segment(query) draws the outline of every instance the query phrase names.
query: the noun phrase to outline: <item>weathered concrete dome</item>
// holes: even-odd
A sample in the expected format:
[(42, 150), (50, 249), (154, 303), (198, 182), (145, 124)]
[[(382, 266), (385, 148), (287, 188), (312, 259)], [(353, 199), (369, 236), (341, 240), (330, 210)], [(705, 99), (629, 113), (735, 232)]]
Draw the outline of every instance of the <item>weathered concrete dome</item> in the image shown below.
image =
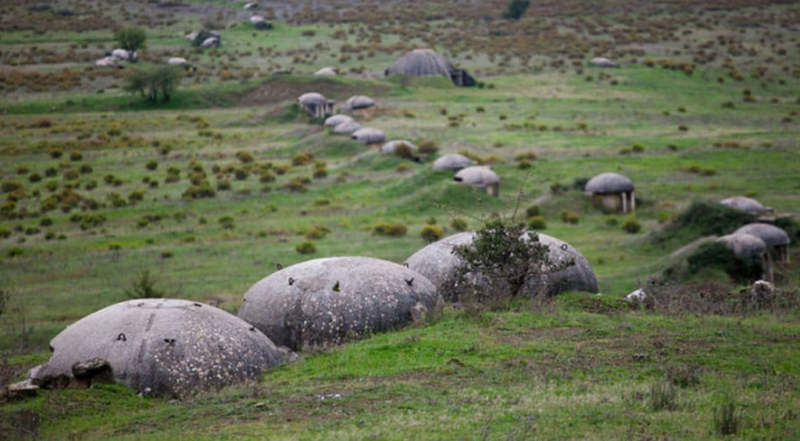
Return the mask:
[(610, 60), (610, 59), (603, 57), (596, 57), (592, 59), (590, 63), (595, 66), (600, 67), (617, 67), (618, 65)]
[(371, 107), (375, 105), (375, 100), (367, 96), (360, 95), (350, 97), (345, 103), (344, 108), (351, 110), (355, 110), (367, 108)]
[(769, 247), (788, 245), (790, 242), (790, 238), (786, 231), (774, 225), (763, 223), (753, 223), (744, 226), (735, 231), (734, 234), (748, 234), (756, 237), (760, 239)]
[(354, 120), (353, 118), (347, 115), (337, 114), (338, 115), (333, 115), (329, 117), (324, 121), (324, 125), (330, 127), (334, 127), (340, 124), (347, 122), (353, 122)]
[(170, 57), (167, 62), (169, 65), (176, 66), (184, 66), (188, 65), (188, 61), (184, 58), (180, 57)]
[(239, 317), (257, 327), (278, 344), (297, 350), (304, 346), (331, 343), (337, 344), (373, 332), (382, 332), (406, 326), (412, 321), (412, 315), (441, 308), (442, 301), (433, 284), (420, 274), (395, 263), (367, 257), (335, 257), (312, 260), (285, 268), (261, 280), (249, 289), (239, 312)]
[[(538, 233), (539, 242), (549, 246), (549, 257), (554, 264), (559, 264), (573, 259), (575, 264), (560, 271), (544, 275), (538, 279), (530, 281), (526, 287), (527, 292), (532, 296), (542, 293), (553, 295), (570, 290), (590, 292), (598, 292), (597, 279), (589, 263), (581, 253), (569, 244), (553, 237)], [(446, 238), (424, 247), (408, 258), (406, 262), (410, 268), (420, 273), (429, 279), (440, 289), (461, 262), (460, 258), (453, 253), (453, 249), (457, 246), (471, 244), (475, 236), (475, 232), (464, 232)], [(524, 238), (528, 238), (527, 233)]]
[(721, 200), (720, 204), (730, 207), (739, 211), (755, 215), (757, 216), (765, 213), (769, 210), (758, 201), (747, 197), (738, 196), (734, 197), (728, 198)]
[(386, 76), (396, 75), (417, 76), (444, 76), (449, 78), (453, 68), (451, 64), (443, 57), (431, 49), (414, 49), (404, 55), (396, 61), (394, 65), (386, 70)]
[(737, 233), (729, 235), (723, 236), (717, 239), (733, 251), (736, 256), (742, 258), (747, 258), (760, 256), (766, 253), (767, 247), (763, 240), (750, 234), (742, 233)]
[(624, 176), (614, 173), (604, 173), (594, 177), (588, 181), (585, 187), (585, 192), (592, 194), (604, 194), (630, 192), (634, 190), (634, 185), (630, 179)]
[(334, 67), (324, 67), (315, 72), (314, 75), (319, 76), (334, 76), (338, 75), (338, 70)]
[(337, 134), (343, 134), (350, 135), (357, 131), (361, 129), (361, 125), (352, 120), (350, 121), (346, 121), (339, 124), (334, 127), (333, 132)]
[(454, 181), (482, 188), (491, 185), (499, 184), (499, 178), (489, 166), (473, 166), (462, 169), (454, 175)]
[(385, 154), (394, 154), (399, 146), (403, 144), (407, 145), (412, 152), (416, 152), (419, 148), (417, 146), (409, 141), (405, 140), (393, 140), (384, 144), (381, 148), (381, 152)]
[(382, 143), (386, 141), (386, 137), (384, 133), (378, 129), (366, 127), (355, 131), (351, 134), (352, 139), (356, 140), (365, 144), (371, 144)]
[(470, 159), (460, 154), (449, 154), (441, 157), (436, 160), (433, 165), (434, 170), (446, 170), (457, 171), (472, 166), (474, 162)]
[(116, 380), (139, 392), (149, 392), (159, 395), (183, 397), (260, 377), (264, 371), (281, 363), (284, 358), (284, 351), (280, 350), (258, 329), (229, 313), (205, 304), (183, 300), (167, 299), (141, 299), (119, 303), (96, 312), (69, 326), (51, 341), (52, 357), (39, 371), (37, 377), (65, 375), (72, 377), (72, 367), (75, 363), (99, 357), (109, 362)]
[(254, 25), (265, 22), (265, 20), (263, 16), (254, 15), (249, 18), (250, 23)]
[(305, 93), (298, 97), (298, 101), (301, 105), (306, 106), (324, 106), (327, 102), (327, 100), (322, 94), (314, 92), (308, 92), (310, 93)]

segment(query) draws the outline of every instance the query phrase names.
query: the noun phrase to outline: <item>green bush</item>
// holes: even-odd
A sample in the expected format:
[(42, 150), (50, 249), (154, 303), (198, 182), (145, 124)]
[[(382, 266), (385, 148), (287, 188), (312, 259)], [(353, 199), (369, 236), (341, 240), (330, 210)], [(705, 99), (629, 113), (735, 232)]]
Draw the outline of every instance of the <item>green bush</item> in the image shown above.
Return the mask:
[(238, 159), (243, 163), (249, 163), (254, 162), (255, 159), (251, 152), (243, 151), (238, 151), (235, 155), (237, 159)]
[(626, 219), (622, 226), (621, 225), (622, 230), (630, 234), (638, 233), (641, 229), (641, 225), (639, 221), (634, 217), (629, 217), (631, 218)]
[(533, 217), (540, 216), (541, 214), (541, 210), (539, 206), (537, 205), (531, 205), (533, 206), (529, 206), (526, 210), (526, 214), (527, 218), (531, 218)]
[(715, 241), (711, 241), (702, 244), (687, 258), (688, 266), (690, 273), (695, 274), (705, 269), (712, 268), (720, 268), (732, 279), (736, 281), (749, 282), (760, 279), (763, 273), (763, 269), (761, 261), (758, 257), (746, 258), (739, 258), (725, 244)]
[(450, 226), (456, 231), (461, 232), (467, 230), (468, 226), (467, 221), (460, 217), (456, 217), (451, 220)]
[(373, 234), (376, 235), (394, 237), (401, 237), (407, 235), (407, 228), (404, 224), (397, 222), (381, 222), (374, 226), (373, 230)]
[(216, 193), (209, 182), (204, 180), (198, 185), (194, 185), (189, 187), (182, 195), (182, 199), (193, 199), (212, 198), (216, 196)]
[(307, 165), (311, 162), (313, 158), (313, 154), (309, 153), (300, 152), (293, 156), (291, 161), (293, 166), (303, 166)]
[(437, 145), (434, 141), (428, 140), (422, 140), (417, 143), (418, 151), (420, 154), (429, 155), (433, 155), (437, 153), (439, 149)]
[(158, 162), (155, 160), (151, 160), (146, 163), (146, 169), (152, 171), (156, 170), (158, 167)]
[(145, 48), (147, 36), (146, 32), (143, 28), (135, 27), (126, 27), (115, 30), (114, 34), (114, 40), (118, 43), (119, 47), (128, 51), (136, 51)]
[(218, 222), (224, 230), (225, 229), (231, 229), (231, 230), (235, 228), (235, 221), (233, 217), (229, 216), (225, 216), (220, 218), (219, 218)]
[(169, 101), (177, 88), (184, 74), (180, 67), (168, 65), (163, 65), (152, 68), (137, 70), (128, 76), (123, 90), (133, 94), (139, 94), (148, 101), (153, 102), (158, 100), (159, 94), (164, 102)]
[(296, 252), (300, 254), (312, 254), (316, 252), (317, 251), (315, 246), (313, 242), (307, 241), (306, 241), (299, 243), (296, 247)]
[(420, 232), (420, 236), (425, 240), (430, 243), (436, 242), (443, 236), (444, 232), (443, 228), (437, 225), (427, 224), (423, 226)]
[(222, 179), (217, 181), (217, 190), (220, 191), (225, 191), (230, 190), (232, 185), (230, 181), (226, 179)]
[(547, 228), (547, 225), (544, 216), (535, 216), (528, 219), (528, 228), (535, 230), (543, 230)]
[(319, 240), (324, 238), (330, 231), (328, 228), (320, 225), (315, 225), (308, 230), (305, 234), (306, 239), (311, 240)]
[(17, 181), (10, 180), (8, 181), (3, 181), (0, 185), (0, 190), (3, 193), (9, 193), (24, 189), (24, 185)]
[(578, 224), (580, 219), (579, 215), (576, 213), (570, 210), (565, 209), (561, 211), (560, 215), (563, 222), (571, 224)]

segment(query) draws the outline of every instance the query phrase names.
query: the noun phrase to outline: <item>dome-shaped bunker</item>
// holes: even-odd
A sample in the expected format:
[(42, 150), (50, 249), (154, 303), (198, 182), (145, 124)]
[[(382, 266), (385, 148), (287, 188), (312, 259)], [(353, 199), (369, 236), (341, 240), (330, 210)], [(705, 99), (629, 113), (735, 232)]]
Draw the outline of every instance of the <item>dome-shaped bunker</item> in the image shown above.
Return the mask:
[(354, 119), (347, 115), (338, 114), (328, 117), (324, 122), (324, 126), (331, 127), (335, 127), (342, 123), (349, 122), (354, 122)]
[(457, 172), (453, 179), (456, 182), (480, 188), (484, 190), (488, 194), (497, 197), (499, 196), (499, 188), (500, 182), (499, 178), (489, 166), (471, 166), (463, 169)]
[(352, 121), (345, 121), (341, 123), (336, 125), (333, 129), (333, 134), (351, 135), (362, 128), (361, 125), (356, 122), (351, 120)]
[(264, 371), (282, 363), (286, 353), (279, 349), (259, 330), (233, 315), (209, 305), (184, 300), (166, 299), (142, 299), (118, 303), (91, 314), (66, 328), (51, 341), (52, 357), (37, 373), (37, 378), (55, 377), (62, 375), (72, 377), (72, 367), (76, 363), (96, 358), (106, 360), (112, 368), (115, 380), (125, 384), (138, 392), (149, 392), (159, 395), (184, 397), (260, 377)]
[(348, 112), (354, 110), (363, 109), (371, 107), (375, 105), (375, 100), (367, 96), (357, 95), (349, 98), (345, 103), (343, 107), (343, 111)]
[(461, 87), (475, 86), (477, 82), (466, 70), (454, 68), (450, 62), (434, 51), (430, 49), (414, 49), (401, 57), (390, 67), (385, 70), (385, 76), (401, 75), (406, 76), (444, 76), (450, 78), (455, 85)]
[(471, 166), (475, 163), (467, 157), (460, 154), (448, 154), (439, 158), (434, 162), (433, 167), (434, 170), (443, 170), (458, 171)]
[(724, 244), (733, 251), (736, 256), (742, 258), (747, 258), (763, 256), (766, 251), (767, 247), (763, 240), (750, 234), (742, 233), (736, 233), (720, 237), (718, 241)]
[(239, 312), (239, 317), (257, 327), (277, 343), (294, 349), (326, 343), (338, 344), (371, 332), (381, 332), (405, 326), (412, 321), (412, 316), (441, 308), (442, 301), (433, 284), (420, 274), (395, 263), (367, 257), (337, 257), (312, 260), (285, 268), (261, 280), (249, 289)]
[[(549, 258), (555, 264), (560, 264), (572, 259), (574, 264), (563, 269), (543, 276), (528, 283), (526, 290), (533, 296), (541, 292), (551, 295), (570, 290), (590, 292), (598, 292), (597, 279), (589, 263), (579, 251), (567, 243), (553, 237), (539, 233), (538, 240), (549, 247)], [(461, 261), (459, 257), (453, 253), (453, 249), (458, 246), (471, 244), (475, 237), (475, 232), (465, 232), (450, 236), (427, 246), (418, 251), (406, 260), (409, 268), (425, 276), (441, 289)], [(527, 233), (524, 238), (528, 238)]]
[(770, 209), (764, 206), (758, 201), (751, 198), (739, 196), (727, 198), (722, 200), (720, 204), (730, 207), (736, 210), (757, 216), (764, 214), (770, 211)]
[(619, 211), (626, 213), (635, 211), (635, 205), (634, 184), (630, 179), (622, 175), (614, 173), (603, 173), (594, 177), (588, 181), (585, 187), (585, 193), (593, 195), (593, 200), (596, 206), (608, 211)]
[(335, 100), (329, 100), (319, 93), (313, 92), (305, 93), (298, 97), (298, 103), (304, 111), (305, 110), (309, 115), (318, 118), (323, 118), (333, 113), (333, 108), (335, 104)]
[(382, 143), (386, 141), (386, 137), (384, 133), (378, 129), (367, 127), (362, 127), (351, 134), (352, 139), (356, 140), (365, 144), (375, 144)]
[(791, 240), (787, 232), (781, 228), (770, 224), (762, 223), (753, 223), (744, 226), (735, 231), (734, 234), (748, 234), (756, 237), (762, 240), (776, 260), (785, 262), (789, 262), (789, 257), (788, 246)]

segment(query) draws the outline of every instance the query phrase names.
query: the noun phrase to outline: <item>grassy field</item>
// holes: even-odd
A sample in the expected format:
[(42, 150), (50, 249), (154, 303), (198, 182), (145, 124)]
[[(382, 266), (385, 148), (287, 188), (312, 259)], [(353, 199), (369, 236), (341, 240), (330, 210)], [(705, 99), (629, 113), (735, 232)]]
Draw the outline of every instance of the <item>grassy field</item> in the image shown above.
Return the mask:
[[(741, 195), (753, 196), (783, 216), (797, 218), (800, 205), (800, 79), (796, 5), (765, 2), (744, 7), (724, 0), (705, 1), (684, 10), (678, 2), (648, 7), (621, 0), (592, 8), (578, 1), (533, 6), (523, 21), (510, 23), (498, 18), (506, 2), (431, 2), (427, 11), (408, 11), (403, 2), (348, 2), (308, 9), (300, 2), (269, 2), (259, 13), (275, 19), (273, 31), (255, 31), (238, 2), (186, 1), (182, 8), (163, 8), (141, 0), (107, 11), (100, 1), (78, 6), (59, 0), (47, 11), (34, 11), (27, 5), (3, 5), (0, 82), (0, 286), (7, 295), (0, 316), (0, 346), (14, 376), (47, 359), (49, 339), (83, 316), (124, 299), (136, 273), (149, 270), (166, 296), (203, 301), (236, 313), (245, 290), (276, 268), (322, 256), (361, 255), (401, 262), (427, 243), (418, 235), (424, 224), (437, 223), (453, 235), (452, 219), (461, 217), (474, 230), (494, 211), (505, 214), (537, 204), (547, 223), (546, 234), (568, 241), (588, 259), (598, 277), (602, 298), (574, 293), (543, 306), (524, 305), (471, 318), (450, 307), (438, 323), (302, 355), (298, 362), (266, 374), (264, 381), (181, 403), (138, 397), (122, 387), (44, 393), (30, 400), (1, 404), (0, 429), (32, 427), (45, 438), (223, 438), (250, 437), (346, 439), (695, 438), (719, 435), (713, 412), (730, 402), (739, 407), (743, 438), (790, 439), (800, 436), (798, 316), (791, 308), (728, 316), (631, 311), (620, 298), (680, 260), (676, 252), (691, 242), (691, 231), (661, 245), (653, 239), (691, 203)], [(390, 139), (427, 140), (438, 145), (438, 155), (460, 152), (491, 165), (502, 180), (499, 199), (452, 182), (452, 174), (432, 171), (433, 155), (418, 164), (328, 133), (295, 106), (296, 96), (313, 90), (341, 102), (358, 93), (374, 97), (378, 106), (354, 114), (360, 124), (381, 129)], [(413, 47), (432, 47), (479, 78), (482, 87), (457, 89), (444, 79), (386, 79), (382, 70)], [(193, 66), (170, 103), (148, 103), (121, 90), (127, 72), (160, 63), (170, 56), (186, 56)], [(575, 185), (601, 172), (623, 173), (636, 183), (637, 214), (616, 215), (599, 212)], [(127, 22), (148, 29), (148, 45), (136, 67), (105, 71), (93, 64), (114, 46), (112, 28)], [(221, 29), (223, 46), (207, 51), (192, 48), (182, 35), (204, 27)], [(777, 267), (777, 286), (788, 292), (798, 290), (800, 252), (791, 245), (792, 263)], [(314, 226), (331, 230), (308, 256), (295, 250)], [(401, 222), (409, 228), (404, 237), (375, 236), (372, 228), (381, 221)], [(714, 281), (738, 291), (723, 273), (708, 271), (675, 283)], [(674, 404), (662, 409), (652, 403), (664, 384), (675, 384)], [(602, 70), (588, 65), (592, 56), (612, 56), (622, 67)], [(336, 65), (344, 74), (334, 78), (311, 76), (318, 68)], [(202, 180), (215, 192), (213, 197), (190, 198)], [(630, 235), (619, 226), (634, 217), (643, 231)], [(47, 30), (37, 25), (52, 16), (66, 17)], [(35, 426), (22, 422), (31, 411), (41, 418)], [(563, 211), (575, 213), (578, 223), (562, 221)], [(290, 67), (291, 75), (271, 74)]]

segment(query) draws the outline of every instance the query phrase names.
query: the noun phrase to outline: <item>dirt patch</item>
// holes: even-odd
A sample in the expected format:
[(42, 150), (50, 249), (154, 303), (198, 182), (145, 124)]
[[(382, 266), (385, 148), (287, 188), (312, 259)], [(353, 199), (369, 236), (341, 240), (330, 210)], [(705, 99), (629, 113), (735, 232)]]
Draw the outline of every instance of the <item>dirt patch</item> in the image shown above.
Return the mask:
[(321, 77), (308, 80), (299, 80), (295, 78), (283, 76), (277, 76), (268, 80), (262, 85), (254, 90), (248, 91), (238, 98), (239, 105), (248, 106), (272, 105), (287, 101), (295, 101), (302, 93), (317, 92), (323, 94), (326, 98), (342, 101), (354, 95), (380, 96), (386, 94), (390, 90), (387, 86), (376, 84), (347, 84), (335, 79)]

